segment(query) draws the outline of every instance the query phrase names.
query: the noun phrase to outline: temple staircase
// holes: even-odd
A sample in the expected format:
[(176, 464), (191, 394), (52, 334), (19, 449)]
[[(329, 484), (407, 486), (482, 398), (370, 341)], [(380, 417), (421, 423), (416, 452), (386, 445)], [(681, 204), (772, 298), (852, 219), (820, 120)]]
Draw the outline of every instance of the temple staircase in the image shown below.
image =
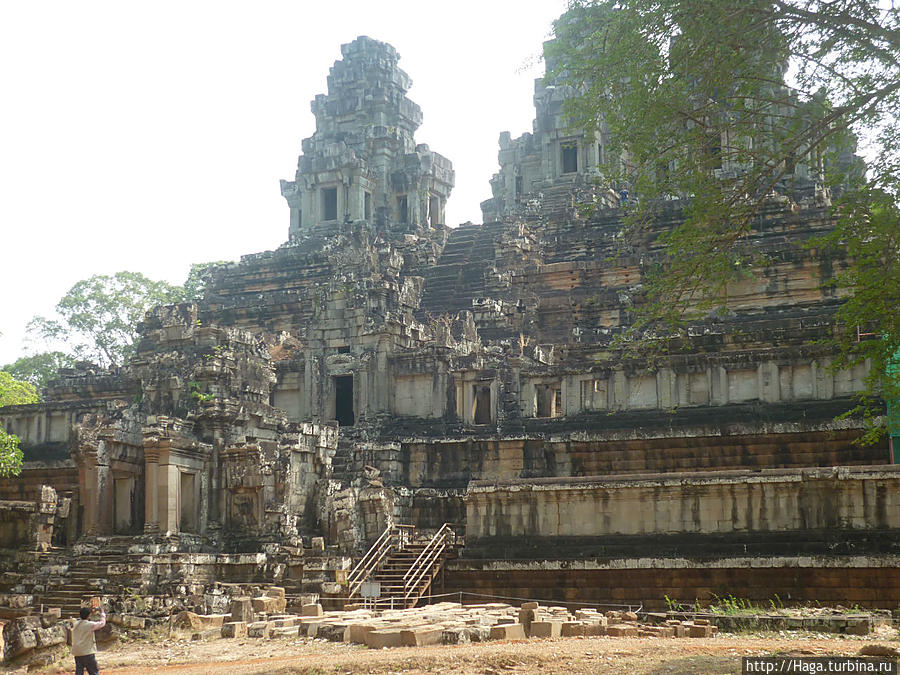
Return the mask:
[[(428, 540), (416, 539), (414, 526), (396, 525), (387, 528), (351, 572), (348, 576), (348, 600), (363, 599), (366, 605), (379, 609), (391, 609), (412, 608), (431, 588), (433, 582), (440, 573), (447, 558), (455, 553), (457, 544), (456, 535), (450, 524), (446, 523)], [(376, 597), (372, 597), (375, 583), (379, 592)]]
[[(74, 555), (70, 549), (65, 551), (66, 569), (60, 573), (48, 575), (43, 585), (43, 592), (33, 594), (35, 604), (42, 604), (47, 607), (60, 607), (63, 616), (70, 614), (76, 614), (83, 601), (87, 601), (92, 596), (108, 595), (120, 591), (118, 584), (110, 583), (109, 565), (122, 565), (128, 561), (128, 537), (110, 537), (97, 550)], [(51, 550), (50, 555), (57, 552)]]

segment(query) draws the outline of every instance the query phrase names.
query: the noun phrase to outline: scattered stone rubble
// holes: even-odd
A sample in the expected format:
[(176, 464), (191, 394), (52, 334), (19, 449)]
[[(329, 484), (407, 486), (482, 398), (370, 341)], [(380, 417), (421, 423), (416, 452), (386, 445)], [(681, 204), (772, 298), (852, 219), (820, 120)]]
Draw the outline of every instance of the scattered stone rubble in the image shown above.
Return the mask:
[[(443, 602), (422, 607), (376, 612), (365, 608), (325, 612), (318, 603), (305, 604), (300, 615), (250, 611), (249, 597), (245, 602), (233, 601), (231, 614), (206, 616), (183, 613), (173, 619), (173, 627), (195, 630), (198, 638), (218, 633), (224, 638), (245, 637), (264, 638), (305, 637), (362, 644), (376, 648), (524, 639), (587, 636), (634, 637), (714, 637), (719, 630), (706, 619), (686, 620), (668, 619), (661, 626), (641, 621), (633, 611), (603, 611), (587, 608), (573, 612), (562, 606), (542, 606), (536, 602), (527, 602), (518, 607), (502, 603), (470, 604)], [(257, 607), (257, 599), (252, 599), (253, 607)]]

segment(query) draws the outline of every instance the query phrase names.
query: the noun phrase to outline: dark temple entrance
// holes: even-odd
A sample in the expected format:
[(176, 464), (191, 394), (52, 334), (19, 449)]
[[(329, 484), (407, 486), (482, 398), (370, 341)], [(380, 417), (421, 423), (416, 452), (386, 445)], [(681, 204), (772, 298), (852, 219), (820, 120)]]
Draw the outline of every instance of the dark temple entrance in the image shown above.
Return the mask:
[(355, 419), (353, 401), (353, 375), (335, 377), (335, 418), (338, 422), (340, 426), (351, 426), (355, 424)]

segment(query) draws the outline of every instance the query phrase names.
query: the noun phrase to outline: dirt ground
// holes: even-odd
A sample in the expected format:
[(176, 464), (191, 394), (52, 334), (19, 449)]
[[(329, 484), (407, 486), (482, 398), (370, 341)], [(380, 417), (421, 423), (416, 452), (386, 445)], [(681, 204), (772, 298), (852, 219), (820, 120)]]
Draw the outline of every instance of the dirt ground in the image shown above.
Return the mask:
[[(900, 636), (895, 628), (883, 627), (873, 636), (857, 638), (798, 632), (725, 634), (713, 639), (614, 638), (606, 637), (576, 638), (376, 650), (358, 646), (304, 638), (273, 640), (248, 639), (191, 641), (189, 636), (163, 635), (126, 642), (97, 655), (103, 673), (109, 675), (144, 675), (148, 673), (188, 675), (254, 675), (390, 673), (449, 673), (471, 675), (511, 675), (517, 673), (543, 673), (573, 675), (604, 673), (632, 673), (640, 675), (740, 673), (741, 657), (770, 655), (821, 656), (855, 656), (863, 646), (875, 644), (900, 650)], [(72, 672), (71, 658), (43, 671), (49, 673)]]

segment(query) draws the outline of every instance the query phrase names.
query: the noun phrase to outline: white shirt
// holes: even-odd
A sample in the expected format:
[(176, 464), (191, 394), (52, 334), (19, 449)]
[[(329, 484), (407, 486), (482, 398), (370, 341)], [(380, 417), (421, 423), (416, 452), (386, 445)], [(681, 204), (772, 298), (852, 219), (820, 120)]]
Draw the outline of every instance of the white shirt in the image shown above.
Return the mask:
[(96, 650), (94, 632), (98, 630), (106, 625), (106, 616), (105, 611), (101, 608), (100, 621), (92, 621), (79, 619), (74, 623), (72, 634), (72, 652), (73, 656), (83, 656), (94, 654)]

